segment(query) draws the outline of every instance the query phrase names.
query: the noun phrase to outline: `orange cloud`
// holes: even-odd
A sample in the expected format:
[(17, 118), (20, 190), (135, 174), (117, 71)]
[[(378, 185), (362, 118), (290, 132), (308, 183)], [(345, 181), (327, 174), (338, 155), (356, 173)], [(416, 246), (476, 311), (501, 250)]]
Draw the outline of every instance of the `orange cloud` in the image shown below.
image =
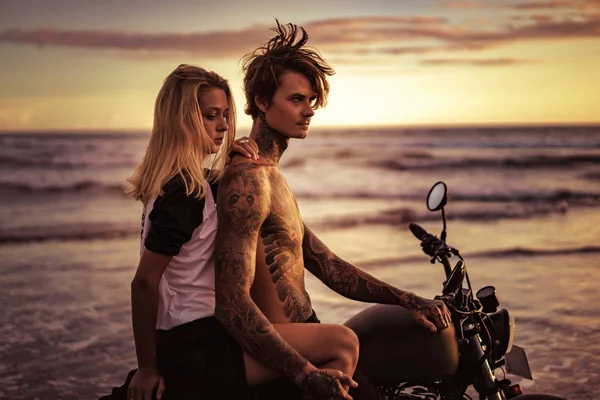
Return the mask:
[(556, 0), (552, 1), (528, 1), (504, 6), (508, 8), (520, 10), (553, 9), (562, 8), (574, 8), (582, 10), (595, 10), (600, 9), (600, 4), (594, 1), (590, 1), (566, 0)]
[(458, 59), (440, 58), (438, 59), (430, 59), (422, 60), (420, 64), (431, 66), (457, 65), (478, 66), (482, 66), (486, 67), (493, 66), (500, 66), (530, 63), (533, 61), (531, 60), (508, 58), (482, 59)]
[(470, 51), (481, 51), (489, 48), (490, 46), (481, 43), (465, 44), (460, 43), (458, 44), (432, 46), (409, 46), (387, 47), (381, 47), (375, 48), (371, 47), (365, 48), (353, 48), (341, 49), (337, 52), (339, 53), (361, 55), (394, 55), (427, 54), (437, 52)]
[(30, 44), (42, 47), (49, 46), (98, 49), (118, 49), (128, 51), (142, 51), (172, 53), (182, 52), (206, 54), (217, 57), (224, 57), (234, 54), (238, 56), (268, 39), (271, 33), (266, 29), (256, 27), (235, 31), (225, 31), (206, 33), (163, 33), (159, 34), (143, 33), (133, 33), (118, 31), (73, 30), (65, 31), (54, 29), (25, 30), (15, 29), (0, 33), (0, 41), (18, 44)]
[(536, 15), (538, 14), (529, 16), (530, 19), (539, 22), (549, 22), (554, 20), (555, 18), (554, 16), (550, 15)]
[(486, 7), (486, 5), (481, 1), (469, 1), (465, 0), (461, 1), (457, 0), (458, 1), (442, 1), (442, 5), (449, 8), (458, 9), (477, 9)]
[[(304, 25), (311, 37), (311, 43), (331, 54), (362, 52), (368, 46), (371, 52), (393, 55), (429, 53), (435, 51), (483, 50), (506, 43), (539, 40), (563, 40), (577, 38), (598, 38), (600, 34), (600, 15), (582, 15), (577, 18), (554, 20), (539, 16), (525, 24), (511, 25), (493, 30), (454, 26), (445, 18), (425, 17), (362, 17), (331, 19), (311, 22)], [(162, 33), (158, 34), (115, 31), (72, 30), (68, 31), (53, 29), (25, 30), (14, 29), (0, 33), (0, 42), (31, 45), (99, 49), (116, 49), (144, 54), (177, 54), (184, 53), (216, 58), (239, 57), (263, 43), (273, 34), (266, 26), (254, 26), (246, 29), (200, 33)], [(434, 41), (433, 45), (423, 46), (417, 43), (422, 40)]]

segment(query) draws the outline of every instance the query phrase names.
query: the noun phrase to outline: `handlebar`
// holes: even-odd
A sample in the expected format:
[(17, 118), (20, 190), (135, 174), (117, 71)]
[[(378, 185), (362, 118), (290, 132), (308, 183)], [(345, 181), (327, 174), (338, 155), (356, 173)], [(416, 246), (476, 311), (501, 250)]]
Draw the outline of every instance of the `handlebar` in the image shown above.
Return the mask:
[(448, 248), (444, 241), (429, 233), (416, 223), (410, 223), (409, 228), (415, 237), (420, 240), (424, 252), (428, 255), (434, 258), (431, 262), (437, 257), (443, 265), (447, 280), (450, 277), (452, 270), (447, 256)]

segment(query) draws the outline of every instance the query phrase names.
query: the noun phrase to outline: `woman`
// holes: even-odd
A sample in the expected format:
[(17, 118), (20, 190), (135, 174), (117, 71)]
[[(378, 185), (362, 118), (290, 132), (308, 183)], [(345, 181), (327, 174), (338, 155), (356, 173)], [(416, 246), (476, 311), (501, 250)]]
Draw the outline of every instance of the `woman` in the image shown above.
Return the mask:
[[(215, 73), (191, 65), (180, 65), (166, 78), (155, 102), (154, 125), (145, 156), (129, 181), (133, 186), (131, 194), (143, 203), (141, 257), (132, 285), (132, 317), (138, 368), (129, 387), (129, 398), (146, 398), (156, 386), (160, 395), (165, 388), (160, 374), (173, 370), (173, 357), (179, 357), (183, 339), (177, 333), (198, 325), (207, 325), (206, 332), (219, 331), (210, 323), (214, 310), (214, 268), (211, 260), (217, 223), (215, 204), (215, 184), (223, 170), (228, 152), (235, 136), (235, 107), (228, 82)], [(233, 149), (253, 158), (258, 157), (255, 143), (243, 137)], [(214, 346), (227, 339), (227, 335), (217, 335)]]

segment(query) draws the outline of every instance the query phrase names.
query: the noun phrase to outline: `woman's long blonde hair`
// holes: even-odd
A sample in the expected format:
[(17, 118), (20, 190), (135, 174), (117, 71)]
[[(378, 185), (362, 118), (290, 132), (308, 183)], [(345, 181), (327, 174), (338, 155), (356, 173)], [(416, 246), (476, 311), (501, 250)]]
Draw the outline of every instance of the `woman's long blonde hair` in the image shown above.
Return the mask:
[[(201, 198), (205, 195), (204, 178), (212, 182), (221, 178), (225, 164), (226, 158), (235, 137), (235, 129), (236, 113), (231, 91), (227, 81), (216, 73), (196, 66), (181, 64), (166, 78), (160, 90), (155, 103), (154, 122), (150, 139), (144, 157), (128, 181), (134, 186), (128, 193), (145, 204), (149, 200), (162, 194), (162, 187), (177, 174), (183, 178), (188, 196), (193, 195), (197, 198)], [(207, 162), (211, 145), (211, 140), (204, 127), (199, 101), (202, 92), (214, 88), (221, 89), (225, 92), (229, 108), (228, 117), (229, 128), (219, 151), (213, 158), (211, 162)], [(209, 176), (205, 176), (204, 167), (210, 168)]]

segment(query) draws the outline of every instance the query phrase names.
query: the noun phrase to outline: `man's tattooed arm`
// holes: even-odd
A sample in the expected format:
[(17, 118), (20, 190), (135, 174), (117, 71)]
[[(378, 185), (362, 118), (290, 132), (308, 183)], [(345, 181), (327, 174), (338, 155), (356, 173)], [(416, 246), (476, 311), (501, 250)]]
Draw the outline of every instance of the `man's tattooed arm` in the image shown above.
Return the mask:
[(377, 279), (354, 265), (345, 261), (332, 252), (305, 224), (303, 242), (303, 255), (305, 268), (330, 288), (343, 296), (357, 301), (400, 305), (408, 308), (408, 304), (415, 295), (410, 292), (403, 291)]
[(411, 292), (401, 290), (379, 280), (355, 266), (343, 260), (336, 255), (304, 224), (303, 251), (304, 265), (311, 273), (333, 290), (345, 297), (359, 301), (403, 306), (412, 312), (415, 319), (424, 326), (433, 330), (431, 323), (426, 320), (434, 320), (436, 327), (443, 329), (450, 323), (450, 315), (442, 302), (423, 298)]
[(216, 272), (216, 302), (215, 317), (235, 338), (252, 357), (277, 371), (281, 371), (298, 384), (318, 370), (284, 340), (250, 297), (250, 289), (254, 280), (256, 263), (256, 247), (261, 225), (269, 214), (270, 205), (269, 190), (269, 183), (264, 169), (249, 161), (230, 166), (220, 184), (217, 198), (219, 223), (214, 256)]

